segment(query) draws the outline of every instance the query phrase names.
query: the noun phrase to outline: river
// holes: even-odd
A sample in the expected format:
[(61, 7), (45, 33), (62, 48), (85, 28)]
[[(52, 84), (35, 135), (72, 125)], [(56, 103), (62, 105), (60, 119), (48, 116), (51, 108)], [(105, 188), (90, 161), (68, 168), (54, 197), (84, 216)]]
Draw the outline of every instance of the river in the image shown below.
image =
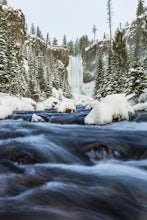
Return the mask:
[(147, 214), (147, 126), (146, 122), (118, 122), (103, 126), (94, 126), (84, 125), (84, 118), (89, 112), (83, 108), (79, 108), (75, 113), (58, 113), (54, 110), (50, 110), (42, 112), (35, 112), (44, 118), (45, 122), (31, 122), (31, 117), (34, 112), (15, 112), (8, 119), (0, 121), (0, 219), (3, 220), (93, 220), (147, 220)]

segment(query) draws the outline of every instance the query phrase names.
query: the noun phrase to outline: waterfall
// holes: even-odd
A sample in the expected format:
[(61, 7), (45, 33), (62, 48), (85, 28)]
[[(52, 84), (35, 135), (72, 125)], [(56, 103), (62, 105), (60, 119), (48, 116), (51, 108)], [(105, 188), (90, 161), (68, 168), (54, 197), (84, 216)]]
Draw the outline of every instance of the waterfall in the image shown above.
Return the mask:
[(78, 56), (71, 56), (69, 61), (68, 72), (68, 81), (71, 88), (72, 95), (73, 94), (77, 94), (75, 93), (82, 94), (83, 86), (83, 72), (82, 59), (80, 55)]

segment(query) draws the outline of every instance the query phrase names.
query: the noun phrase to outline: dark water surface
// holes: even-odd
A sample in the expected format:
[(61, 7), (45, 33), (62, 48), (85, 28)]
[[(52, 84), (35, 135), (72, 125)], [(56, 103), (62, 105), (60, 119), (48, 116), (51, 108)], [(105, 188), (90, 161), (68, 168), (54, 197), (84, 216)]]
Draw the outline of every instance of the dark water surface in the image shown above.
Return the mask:
[(72, 114), (62, 113), (56, 113), (53, 109), (52, 111), (36, 112), (36, 114), (42, 116), (46, 122), (31, 122), (31, 117), (34, 112), (18, 112), (13, 114), (9, 119), (0, 121), (0, 219), (3, 220), (103, 220), (147, 220), (147, 123), (143, 122), (139, 123), (135, 122), (119, 122), (104, 126), (89, 126), (83, 124), (84, 118), (89, 111), (79, 108), (76, 113)]

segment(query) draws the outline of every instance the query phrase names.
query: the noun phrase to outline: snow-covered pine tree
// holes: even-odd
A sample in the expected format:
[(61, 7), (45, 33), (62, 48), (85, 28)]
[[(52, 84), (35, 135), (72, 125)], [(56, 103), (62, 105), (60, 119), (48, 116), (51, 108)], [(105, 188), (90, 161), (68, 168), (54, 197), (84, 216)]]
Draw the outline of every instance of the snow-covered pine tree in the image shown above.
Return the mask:
[(49, 98), (52, 94), (52, 75), (49, 63), (47, 64), (46, 65), (46, 89), (45, 87), (46, 98)]
[(109, 32), (109, 39), (110, 43), (109, 48), (110, 46), (109, 51), (111, 51), (112, 43), (112, 0), (107, 0), (107, 10), (108, 18)]
[(107, 59), (107, 65), (104, 76), (103, 86), (101, 94), (103, 98), (105, 96), (113, 93), (113, 64), (114, 60), (113, 59), (112, 42), (112, 0), (108, 0), (107, 3), (107, 7), (108, 13), (107, 11), (108, 17), (109, 33), (109, 43)]
[(136, 13), (137, 17), (144, 13), (145, 10), (144, 5), (144, 0), (138, 0), (138, 4)]
[(102, 96), (103, 87), (104, 73), (104, 66), (102, 56), (102, 51), (99, 49), (97, 53), (96, 69), (95, 74), (95, 85), (94, 89), (93, 96), (95, 99), (100, 99)]
[(85, 48), (89, 46), (90, 44), (90, 43), (89, 39), (87, 35), (82, 36), (79, 40), (79, 44), (80, 52), (82, 56), (83, 58), (85, 54)]
[(129, 94), (134, 93), (136, 97), (139, 97), (140, 94), (143, 93), (144, 89), (147, 88), (147, 76), (146, 76), (144, 68), (140, 65), (138, 61), (134, 61), (134, 63), (130, 69), (128, 75), (128, 86), (127, 93)]
[(103, 98), (104, 97), (110, 94), (113, 94), (114, 93), (113, 90), (114, 77), (113, 70), (113, 65), (114, 67), (113, 60), (114, 62), (113, 57), (113, 52), (109, 49), (108, 51), (107, 64), (105, 72), (104, 77), (103, 85), (101, 94)]
[(68, 98), (71, 98), (70, 88), (67, 80), (67, 73), (68, 75), (67, 70), (63, 72), (62, 75), (62, 87), (61, 88), (63, 92), (63, 95)]
[(36, 59), (37, 59), (38, 66), (37, 67), (37, 71), (38, 75), (37, 73), (37, 78), (40, 88), (41, 92), (44, 92), (45, 90), (46, 85), (45, 74), (45, 68), (44, 70), (45, 62), (44, 57), (42, 52), (40, 51)]
[[(7, 25), (4, 18), (4, 15), (1, 4), (0, 7), (0, 72), (1, 70), (0, 79), (2, 79), (2, 75), (3, 75), (5, 70), (5, 66), (7, 61), (6, 53), (7, 49)], [(0, 80), (1, 84), (2, 82), (2, 80)], [(3, 70), (3, 74), (2, 73)]]
[(39, 101), (40, 97), (40, 90), (37, 80), (37, 65), (35, 57), (35, 55), (32, 50), (30, 50), (29, 55), (29, 64), (28, 62), (29, 66), (29, 83), (28, 81), (29, 95), (27, 95), (36, 101)]
[(16, 43), (13, 36), (12, 35), (11, 27), (7, 26), (7, 52), (6, 50), (7, 62), (5, 67), (6, 73), (7, 71), (8, 81), (7, 86), (8, 92), (14, 94), (18, 94), (18, 86), (19, 88), (17, 73), (18, 75), (19, 67), (16, 54), (17, 52), (17, 48)]
[[(146, 72), (147, 75), (147, 18), (146, 14), (145, 14), (144, 14), (144, 18), (146, 17), (146, 19), (144, 19), (143, 24), (142, 27), (143, 27), (142, 34), (143, 34), (142, 41), (142, 54), (141, 61), (143, 64), (144, 68)], [(146, 12), (144, 12), (147, 13), (147, 9), (146, 8)]]
[(26, 95), (27, 97), (28, 90), (28, 86), (26, 76), (25, 67), (24, 69), (24, 64), (23, 51), (21, 47), (16, 47), (16, 53), (17, 63), (18, 69), (17, 73), (18, 87), (18, 94), (20, 94), (20, 95), (25, 97)]
[(113, 65), (114, 78), (114, 82), (116, 85), (117, 86), (115, 90), (120, 93), (120, 92), (124, 92), (126, 87), (126, 80), (129, 67), (128, 54), (127, 55), (126, 43), (124, 35), (124, 32), (122, 30), (118, 29), (116, 32), (114, 41), (113, 42), (113, 48), (114, 54), (113, 59), (114, 67)]

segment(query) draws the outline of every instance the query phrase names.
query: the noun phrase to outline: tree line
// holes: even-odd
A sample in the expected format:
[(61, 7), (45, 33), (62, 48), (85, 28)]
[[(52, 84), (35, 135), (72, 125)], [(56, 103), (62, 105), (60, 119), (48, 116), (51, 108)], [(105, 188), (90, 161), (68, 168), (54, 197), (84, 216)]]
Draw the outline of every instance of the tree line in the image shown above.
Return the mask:
[[(137, 98), (147, 87), (147, 29), (146, 18), (145, 13), (146, 9), (144, 5), (144, 0), (138, 0), (138, 3), (136, 13), (136, 20), (132, 23), (134, 30), (134, 41), (133, 45), (129, 48), (127, 48), (126, 38), (126, 34), (125, 29), (119, 28), (117, 29), (113, 40), (112, 36), (112, 32), (111, 28), (112, 24), (112, 16), (111, 12), (112, 0), (108, 0), (108, 17), (110, 33), (110, 37), (109, 37), (107, 53), (104, 53), (101, 49), (101, 47), (98, 47), (97, 52), (97, 56), (95, 77), (95, 81), (96, 81), (94, 90), (93, 97), (98, 99), (107, 95), (114, 93), (121, 93), (123, 92), (129, 94), (134, 93)], [(106, 60), (103, 58), (106, 57)]]

